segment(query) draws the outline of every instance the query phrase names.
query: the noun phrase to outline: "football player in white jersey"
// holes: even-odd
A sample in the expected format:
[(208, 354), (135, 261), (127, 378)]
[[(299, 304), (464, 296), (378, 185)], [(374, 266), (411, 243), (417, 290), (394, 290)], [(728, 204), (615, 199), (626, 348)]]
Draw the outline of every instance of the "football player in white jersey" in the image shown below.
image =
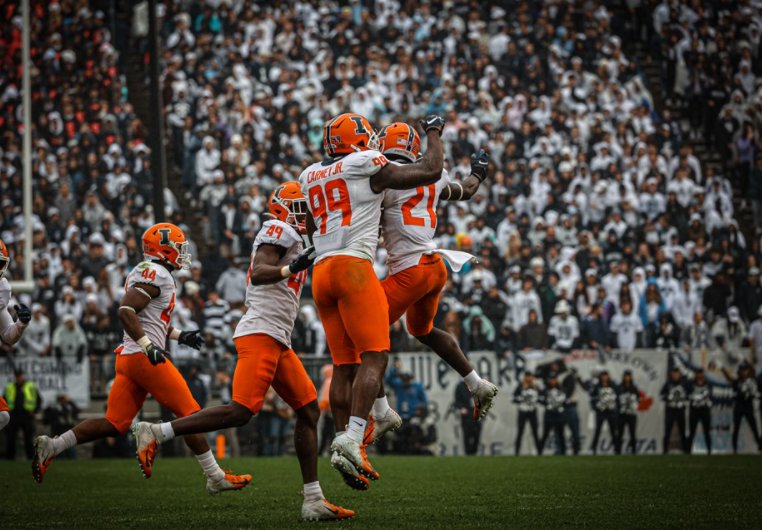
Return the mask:
[(333, 359), (334, 368), (330, 391), (330, 400), (337, 433), (331, 447), (335, 454), (331, 464), (342, 473), (341, 462), (348, 462), (368, 479), (377, 480), (379, 475), (368, 462), (363, 439), (368, 416), (379, 391), (388, 361), (389, 341), (388, 302), (373, 268), (384, 191), (388, 189), (412, 189), (439, 181), (443, 165), (443, 152), (440, 134), (445, 121), (437, 116), (430, 116), (421, 124), (428, 134), (429, 150), (420, 162), (406, 166), (391, 164), (379, 150), (378, 138), (368, 120), (357, 114), (347, 113), (329, 120), (324, 126), (324, 149), (328, 159), (305, 168), (300, 177), (302, 189), (308, 200), (307, 230), (316, 248), (317, 258), (313, 274), (313, 295)]
[[(116, 437), (127, 432), (149, 393), (163, 406), (179, 417), (191, 415), (201, 410), (181, 374), (168, 358), (168, 352), (164, 349), (168, 338), (199, 350), (204, 342), (198, 331), (183, 331), (169, 325), (175, 303), (176, 285), (172, 274), (174, 270), (188, 269), (190, 264), (186, 237), (177, 226), (167, 223), (159, 223), (149, 228), (142, 236), (144, 260), (129, 273), (119, 311), (119, 316), (125, 331), (122, 344), (116, 351), (116, 375), (108, 397), (106, 417), (86, 420), (60, 436), (53, 438), (41, 436), (36, 439), (32, 470), (34, 479), (41, 484), (52, 460), (59, 454), (77, 445), (108, 437)], [(185, 442), (196, 456), (207, 477), (207, 490), (212, 496), (228, 490), (242, 489), (250, 482), (251, 476), (226, 473), (218, 466), (204, 435), (185, 436)], [(152, 475), (151, 463), (155, 455), (138, 452), (138, 461), (147, 479)]]
[(269, 198), (269, 209), (272, 219), (264, 223), (254, 241), (246, 290), (247, 311), (236, 327), (234, 338), (238, 356), (233, 382), (232, 401), (227, 405), (209, 408), (196, 414), (167, 423), (151, 424), (142, 421), (133, 427), (139, 451), (155, 456), (157, 446), (177, 436), (209, 432), (227, 428), (244, 426), (261, 409), (266, 393), (271, 386), (295, 412), (297, 418), (294, 434), (294, 443), (304, 480), (304, 500), (301, 512), (304, 520), (334, 520), (354, 517), (354, 512), (328, 503), (322, 492), (317, 475), (317, 424), (320, 414), (315, 387), (295, 352), (290, 347), (292, 330), (299, 311), (299, 299), (314, 257), (313, 248), (304, 248), (306, 201), (297, 182), (286, 182), (278, 187)]
[[(488, 172), (489, 154), (483, 150), (472, 156), (471, 175), (462, 182), (450, 182), (448, 173), (444, 168), (437, 183), (411, 190), (385, 190), (382, 223), (384, 242), (388, 254), (387, 263), (390, 275), (381, 282), (389, 304), (389, 320), (392, 324), (407, 313), (407, 330), (422, 343), (429, 347), (459, 373), (469, 387), (475, 403), (474, 414), (477, 419), (482, 419), (491, 407), (498, 388), (477, 374), (451, 335), (433, 326), (440, 294), (447, 280), (447, 270), (439, 254), (447, 259), (456, 273), (468, 261), (475, 258), (469, 254), (438, 249), (434, 240), (437, 222), (436, 213), (438, 200), (466, 201), (475, 194)], [(389, 125), (380, 131), (381, 151), (396, 165), (416, 163), (420, 148), (420, 140), (416, 131), (406, 123), (398, 122)], [(399, 427), (402, 423), (400, 417), (389, 406), (382, 383), (380, 394), (373, 407), (365, 436), (365, 443), (373, 443), (386, 433)]]
[[(10, 264), (10, 255), (4, 243), (0, 239), (0, 340), (5, 343), (11, 345), (15, 344), (20, 340), (30, 321), (32, 316), (30, 309), (21, 303), (14, 306), (14, 310), (18, 319), (15, 322), (8, 310), (12, 295), (11, 287), (8, 281), (4, 276)], [(9, 407), (0, 394), (0, 430), (7, 426), (10, 421)]]

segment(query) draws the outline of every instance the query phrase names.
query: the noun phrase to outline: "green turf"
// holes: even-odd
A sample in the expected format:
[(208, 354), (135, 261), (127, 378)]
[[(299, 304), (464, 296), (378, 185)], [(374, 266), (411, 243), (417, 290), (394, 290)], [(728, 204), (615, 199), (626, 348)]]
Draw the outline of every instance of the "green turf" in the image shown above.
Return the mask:
[[(360, 528), (534, 528), (712, 528), (762, 528), (762, 457), (754, 456), (645, 456), (641, 457), (521, 457), (444, 458), (378, 457), (371, 459), (383, 477), (368, 492), (358, 493), (346, 488), (324, 458), (320, 464), (323, 489), (330, 501), (358, 511), (357, 518), (342, 525)], [(296, 459), (241, 458), (224, 464), (239, 472), (252, 472), (255, 480), (247, 489), (212, 498), (206, 494), (200, 468), (194, 459), (157, 459), (152, 480), (143, 479), (134, 460), (54, 461), (42, 486), (33, 482), (27, 462), (0, 463), (0, 528), (99, 528), (193, 529), (282, 528), (298, 524), (301, 485)]]

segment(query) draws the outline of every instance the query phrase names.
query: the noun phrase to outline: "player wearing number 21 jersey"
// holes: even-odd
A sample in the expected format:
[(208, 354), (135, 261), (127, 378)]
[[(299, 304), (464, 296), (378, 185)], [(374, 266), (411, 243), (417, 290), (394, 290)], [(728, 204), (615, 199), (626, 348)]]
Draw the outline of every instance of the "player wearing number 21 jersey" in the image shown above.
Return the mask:
[[(190, 260), (185, 236), (179, 228), (169, 223), (160, 223), (149, 228), (142, 237), (145, 260), (133, 269), (128, 275), (119, 311), (119, 316), (125, 331), (122, 345), (116, 351), (116, 375), (109, 394), (105, 418), (88, 419), (55, 439), (40, 435), (36, 440), (32, 469), (35, 480), (41, 483), (51, 461), (60, 453), (76, 445), (107, 437), (114, 437), (126, 433), (149, 393), (162, 405), (178, 417), (188, 416), (200, 410), (181, 374), (168, 358), (168, 353), (164, 350), (167, 338), (199, 350), (205, 343), (198, 331), (185, 332), (169, 325), (175, 303), (176, 287), (172, 271), (189, 268)], [(250, 475), (236, 475), (225, 472), (218, 466), (204, 435), (186, 436), (185, 442), (197, 457), (207, 477), (207, 491), (211, 494), (245, 487), (251, 480)], [(154, 456), (141, 451), (137, 457), (146, 478), (151, 478), (152, 468), (147, 462)]]
[(332, 463), (347, 478), (347, 469), (365, 476), (356, 486), (365, 489), (368, 484), (367, 478), (376, 480), (379, 476), (367, 460), (363, 442), (366, 419), (378, 393), (388, 360), (389, 340), (388, 303), (372, 266), (378, 243), (378, 229), (385, 189), (411, 189), (436, 182), (442, 170), (443, 154), (439, 134), (445, 120), (435, 116), (429, 117), (423, 127), (429, 130), (430, 152), (420, 163), (406, 167), (394, 165), (378, 150), (378, 138), (368, 120), (359, 115), (349, 113), (330, 119), (324, 126), (324, 149), (328, 159), (310, 166), (301, 173), (300, 180), (311, 214), (307, 218), (308, 232), (315, 246), (317, 259), (313, 275), (313, 294), (335, 365), (331, 386), (331, 406), (338, 434), (331, 447), (344, 464), (342, 469), (333, 458)]
[[(436, 209), (439, 200), (467, 200), (475, 193), (488, 172), (489, 156), (484, 150), (473, 156), (471, 174), (463, 183), (450, 181), (447, 171), (443, 170), (438, 182), (411, 190), (388, 190), (384, 192), (382, 227), (390, 276), (381, 281), (389, 306), (389, 321), (392, 325), (405, 313), (408, 331), (422, 343), (430, 347), (462, 376), (470, 389), (475, 403), (474, 414), (477, 419), (483, 418), (491, 407), (498, 388), (493, 384), (480, 378), (468, 361), (453, 337), (432, 325), (439, 304), (439, 296), (447, 280), (447, 271), (441, 256), (445, 257), (457, 273), (464, 263), (475, 258), (467, 253), (438, 249), (433, 241), (437, 224)], [(395, 164), (412, 164), (417, 160), (420, 144), (417, 132), (407, 124), (399, 122), (385, 127), (379, 134), (382, 152)], [(374, 405), (365, 435), (365, 443), (373, 443), (384, 434), (399, 427), (402, 420), (389, 406), (383, 390)]]
[(302, 471), (304, 484), (304, 502), (302, 506), (302, 518), (308, 520), (330, 520), (350, 518), (355, 513), (333, 505), (324, 499), (317, 475), (317, 424), (320, 414), (315, 387), (295, 352), (290, 347), (292, 330), (299, 311), (299, 299), (313, 259), (313, 248), (305, 249), (302, 236), (305, 232), (306, 201), (297, 182), (286, 182), (275, 189), (269, 200), (269, 212), (273, 219), (265, 222), (254, 240), (245, 297), (247, 311), (236, 327), (234, 339), (238, 356), (233, 382), (231, 404), (207, 409), (197, 414), (168, 423), (154, 424), (140, 422), (134, 427), (139, 451), (144, 447), (155, 447), (177, 436), (208, 432), (246, 425), (261, 409), (266, 393), (270, 387), (294, 410), (297, 418), (294, 443)]

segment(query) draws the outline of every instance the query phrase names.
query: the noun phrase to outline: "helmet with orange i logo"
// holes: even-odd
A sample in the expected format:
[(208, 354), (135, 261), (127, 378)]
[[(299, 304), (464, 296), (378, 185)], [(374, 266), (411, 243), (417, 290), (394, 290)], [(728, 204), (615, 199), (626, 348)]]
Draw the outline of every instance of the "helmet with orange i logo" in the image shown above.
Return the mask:
[(289, 225), (301, 234), (306, 234), (306, 224), (307, 202), (301, 190), (300, 183), (295, 181), (289, 181), (282, 184), (275, 189), (271, 195), (268, 202), (269, 210), (269, 215)]
[(187, 270), (190, 269), (191, 257), (187, 251), (188, 243), (184, 233), (176, 225), (169, 223), (158, 223), (146, 230), (142, 237), (144, 256), (149, 260), (162, 262), (168, 265), (175, 270), (183, 269)]
[(378, 136), (380, 143), (380, 151), (388, 156), (399, 156), (413, 163), (417, 161), (421, 144), (419, 136), (416, 130), (407, 124), (402, 122), (395, 122), (385, 127), (380, 131)]
[(329, 120), (324, 127), (324, 149), (327, 156), (333, 157), (354, 152), (366, 150), (377, 150), (379, 146), (378, 138), (369, 121), (361, 115), (353, 113), (346, 113)]

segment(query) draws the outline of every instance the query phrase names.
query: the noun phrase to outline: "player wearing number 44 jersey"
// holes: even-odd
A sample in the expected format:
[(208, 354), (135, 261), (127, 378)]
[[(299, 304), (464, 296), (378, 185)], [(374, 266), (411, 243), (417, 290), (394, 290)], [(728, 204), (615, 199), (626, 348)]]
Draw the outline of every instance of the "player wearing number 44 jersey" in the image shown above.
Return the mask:
[(298, 314), (301, 291), (314, 258), (313, 248), (304, 249), (302, 236), (305, 232), (306, 201), (297, 182), (287, 182), (276, 188), (269, 200), (269, 209), (272, 220), (267, 221), (255, 238), (246, 289), (246, 313), (237, 325), (234, 337), (238, 358), (233, 381), (232, 401), (228, 405), (210, 408), (192, 416), (161, 424), (137, 423), (134, 430), (139, 452), (145, 452), (150, 458), (147, 465), (151, 465), (157, 446), (177, 436), (243, 426), (261, 409), (267, 390), (272, 386), (278, 394), (295, 412), (297, 418), (294, 435), (294, 443), (304, 479), (304, 500), (301, 517), (306, 520), (330, 520), (350, 518), (355, 512), (333, 505), (324, 499), (317, 475), (317, 424), (320, 413), (316, 391), (301, 362), (290, 346), (292, 329)]
[[(328, 159), (310, 166), (301, 173), (300, 181), (308, 202), (307, 230), (316, 248), (317, 258), (313, 276), (313, 294), (334, 362), (330, 398), (337, 434), (330, 448), (335, 452), (331, 462), (349, 484), (366, 489), (369, 479), (376, 480), (380, 477), (368, 461), (363, 440), (368, 416), (379, 391), (388, 360), (389, 342), (389, 317), (386, 296), (372, 266), (378, 242), (378, 230), (385, 189), (413, 189), (439, 181), (443, 166), (443, 153), (440, 135), (445, 120), (431, 115), (422, 124), (428, 135), (429, 150), (419, 163), (406, 166), (391, 164), (379, 150), (378, 138), (370, 123), (361, 115), (348, 113), (329, 120), (324, 126), (324, 149)], [(359, 470), (359, 479), (347, 470)]]
[[(200, 410), (181, 374), (171, 362), (165, 348), (167, 337), (199, 350), (205, 341), (196, 331), (182, 331), (169, 325), (175, 302), (176, 285), (171, 272), (181, 269), (188, 269), (190, 262), (185, 235), (177, 226), (167, 223), (160, 223), (149, 228), (142, 237), (145, 260), (129, 273), (119, 311), (119, 316), (125, 331), (122, 345), (116, 351), (116, 375), (108, 397), (106, 418), (88, 419), (55, 439), (40, 435), (36, 440), (32, 468), (34, 479), (41, 483), (52, 460), (60, 453), (76, 445), (108, 437), (114, 437), (126, 433), (149, 393), (163, 406), (179, 417), (185, 417)], [(204, 435), (185, 436), (185, 442), (197, 457), (207, 477), (207, 491), (214, 495), (227, 490), (241, 489), (251, 481), (250, 475), (236, 475), (224, 472), (215, 460)], [(152, 468), (148, 462), (154, 455), (139, 453), (139, 462), (146, 478), (151, 478)]]
[[(488, 173), (489, 155), (483, 150), (472, 156), (471, 175), (463, 182), (450, 182), (447, 170), (442, 170), (441, 177), (436, 183), (412, 190), (387, 190), (384, 194), (382, 225), (390, 276), (381, 282), (389, 305), (389, 322), (393, 324), (406, 313), (408, 331), (422, 343), (428, 346), (459, 373), (466, 383), (473, 397), (475, 418), (482, 419), (490, 409), (497, 392), (496, 386), (480, 377), (470, 364), (452, 336), (432, 325), (437, 311), (440, 294), (447, 280), (447, 271), (440, 255), (446, 258), (455, 272), (474, 257), (466, 253), (437, 249), (433, 240), (436, 228), (436, 208), (439, 200), (457, 201), (471, 199)], [(385, 127), (379, 134), (382, 152), (395, 164), (409, 164), (417, 162), (420, 142), (417, 132), (407, 124), (398, 122)], [(397, 413), (390, 408), (382, 386), (366, 429), (365, 442), (372, 443), (389, 431), (398, 428), (402, 423)]]

